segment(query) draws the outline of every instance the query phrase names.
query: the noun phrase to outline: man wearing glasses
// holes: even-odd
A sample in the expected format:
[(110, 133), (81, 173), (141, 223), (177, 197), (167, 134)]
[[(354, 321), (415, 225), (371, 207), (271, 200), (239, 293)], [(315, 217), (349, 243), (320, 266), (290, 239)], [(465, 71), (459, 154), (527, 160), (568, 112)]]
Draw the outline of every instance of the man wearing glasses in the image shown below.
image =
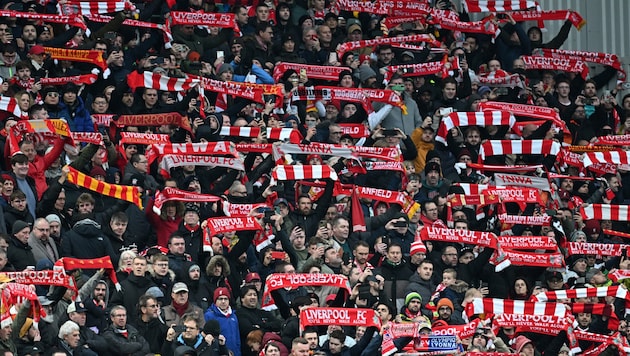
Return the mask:
[(138, 302), (140, 310), (140, 315), (136, 323), (139, 333), (147, 340), (151, 352), (158, 354), (160, 353), (169, 327), (159, 318), (159, 305), (157, 299), (149, 295), (145, 295), (141, 296)]
[(60, 257), (55, 242), (50, 236), (50, 227), (48, 221), (43, 218), (39, 218), (35, 221), (33, 230), (32, 230), (28, 239), (28, 243), (31, 248), (36, 261), (44, 260), (48, 260), (52, 262), (56, 261)]
[(108, 329), (103, 334), (109, 345), (109, 354), (116, 355), (145, 355), (150, 353), (150, 348), (148, 343), (145, 338), (141, 335), (136, 328), (128, 324), (127, 323), (127, 311), (125, 307), (119, 305), (112, 308), (110, 315), (112, 323)]

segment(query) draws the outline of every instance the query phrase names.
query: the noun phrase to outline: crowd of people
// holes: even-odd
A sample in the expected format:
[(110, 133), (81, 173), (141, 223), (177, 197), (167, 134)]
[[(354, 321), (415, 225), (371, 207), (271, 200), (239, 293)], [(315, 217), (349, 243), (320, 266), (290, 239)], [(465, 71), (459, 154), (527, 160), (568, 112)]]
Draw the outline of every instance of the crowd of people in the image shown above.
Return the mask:
[[(340, 356), (444, 351), (430, 341), (445, 335), (450, 354), (570, 355), (616, 355), (629, 353), (626, 281), (630, 264), (625, 248), (630, 192), (630, 162), (619, 158), (630, 141), (630, 94), (623, 96), (625, 72), (612, 54), (560, 51), (576, 23), (574, 12), (550, 42), (543, 41), (542, 20), (559, 20), (535, 8), (489, 15), (478, 22), (470, 22), (471, 5), (490, 2), (467, 0), (466, 8), (447, 0), (435, 0), (418, 12), (384, 14), (382, 8), (412, 7), (413, 2), (374, 1), (375, 12), (362, 11), (368, 5), (336, 0), (287, 0), (249, 3), (194, 0), (92, 3), (66, 2), (4, 2), (0, 26), (0, 117), (5, 125), (1, 133), (0, 222), (1, 355), (127, 355)], [(379, 326), (336, 320), (303, 326), (307, 308), (348, 308), (373, 311)], [(336, 274), (344, 283), (318, 282), (299, 284), (290, 274)], [(63, 269), (66, 284), (32, 278)], [(492, 1), (514, 8), (534, 1)], [(227, 14), (227, 18), (186, 16), (203, 13)], [(587, 61), (600, 67), (588, 75)], [(26, 291), (15, 285), (30, 279)], [(558, 59), (541, 65), (540, 57)]]

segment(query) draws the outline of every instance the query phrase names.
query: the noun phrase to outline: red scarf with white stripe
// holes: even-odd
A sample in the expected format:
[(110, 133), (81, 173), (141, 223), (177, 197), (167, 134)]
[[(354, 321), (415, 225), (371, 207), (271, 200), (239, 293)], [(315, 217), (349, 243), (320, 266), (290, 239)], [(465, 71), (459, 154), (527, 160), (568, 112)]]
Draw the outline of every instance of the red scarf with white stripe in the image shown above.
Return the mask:
[(327, 286), (334, 287), (345, 290), (348, 294), (352, 291), (347, 277), (343, 275), (337, 274), (309, 273), (272, 273), (266, 278), (264, 291), (262, 299), (261, 308), (265, 310), (272, 310), (277, 309), (271, 296), (270, 292), (276, 290), (284, 288), (289, 290), (307, 286)]
[(446, 61), (434, 61), (430, 62), (413, 64), (398, 65), (388, 66), (386, 76), (387, 82), (392, 77), (394, 73), (403, 72), (402, 77), (415, 77), (431, 75), (439, 73), (444, 71), (445, 69), (444, 65)]
[(43, 86), (52, 85), (58, 86), (56, 85), (64, 85), (70, 83), (90, 85), (95, 83), (98, 78), (98, 74), (91, 73), (89, 74), (78, 75), (72, 76), (63, 77), (41, 78), (39, 83)]
[[(611, 135), (601, 136), (597, 137), (596, 144), (599, 145), (623, 146), (630, 145), (630, 134), (626, 134), (624, 135)], [(591, 147), (597, 151), (604, 151), (599, 147)]]
[(153, 206), (153, 212), (158, 215), (161, 215), (161, 210), (164, 204), (169, 201), (176, 201), (193, 202), (197, 203), (202, 202), (217, 202), (223, 200), (220, 197), (206, 194), (200, 194), (188, 191), (181, 190), (176, 188), (166, 187), (162, 190), (156, 191), (155, 199)]
[(630, 300), (630, 295), (626, 289), (618, 285), (614, 286), (596, 287), (584, 288), (580, 288), (564, 290), (549, 291), (547, 292), (537, 294), (530, 299), (533, 301), (537, 301), (541, 302), (558, 300), (563, 299), (571, 299), (600, 297), (614, 297), (627, 300)]
[(569, 20), (572, 24), (575, 27), (579, 30), (587, 23), (578, 12), (569, 10), (546, 10), (544, 11), (519, 11), (511, 13), (513, 19), (517, 22), (538, 21), (539, 25), (544, 20), (559, 20), (564, 21)]
[[(528, 266), (554, 268), (561, 268), (565, 266), (564, 257), (561, 253), (534, 253), (510, 250), (505, 249), (504, 252), (505, 259), (515, 266)], [(497, 260), (500, 256), (495, 252), (491, 258), (491, 262), (498, 266), (502, 266), (500, 261)]]
[(87, 15), (94, 14), (101, 14), (119, 12), (125, 10), (129, 10), (132, 8), (132, 4), (128, 1), (85, 1), (87, 2), (72, 0), (67, 0), (63, 5), (59, 4), (58, 5), (62, 14), (68, 15), (75, 14)]
[(530, 70), (534, 69), (541, 70), (548, 70), (561, 71), (575, 73), (579, 73), (583, 79), (586, 79), (589, 73), (589, 67), (584, 61), (570, 57), (565, 57), (563, 58), (555, 57), (525, 56), (521, 56), (521, 59), (525, 62), (526, 69)]
[(236, 21), (235, 14), (231, 13), (218, 13), (194, 12), (170, 11), (171, 25), (196, 25), (224, 28), (232, 28), (237, 33), (241, 32)]
[(32, 20), (39, 22), (46, 22), (66, 24), (74, 27), (78, 27), (86, 31), (87, 26), (80, 16), (74, 15), (45, 14), (40, 14), (32, 12), (26, 12), (7, 10), (0, 10), (0, 17), (7, 17), (22, 18)]
[(623, 251), (628, 247), (626, 245), (616, 244), (592, 243), (584, 242), (568, 242), (566, 248), (567, 249), (566, 253), (568, 256), (577, 255), (595, 255), (600, 257), (603, 256), (621, 256)]
[(163, 156), (159, 164), (160, 173), (163, 177), (168, 178), (170, 177), (170, 171), (172, 168), (190, 165), (209, 167), (223, 167), (243, 171), (245, 170), (244, 164), (243, 160), (239, 158), (215, 156), (189, 155), (182, 155), (168, 154)]
[(302, 70), (306, 70), (307, 77), (313, 79), (319, 79), (331, 81), (338, 81), (340, 73), (344, 71), (353, 72), (349, 67), (342, 67), (322, 66), (302, 64), (285, 62), (281, 62), (274, 67), (273, 78), (277, 83), (287, 70), (295, 70), (298, 74)]
[(552, 140), (537, 139), (535, 140), (489, 140), (482, 143), (479, 150), (479, 154), (483, 161), (487, 156), (506, 155), (512, 154), (515, 155), (532, 155), (536, 154), (549, 155), (556, 155), (560, 152), (561, 146), (559, 142)]
[(482, 111), (480, 112), (454, 112), (443, 118), (440, 125), (435, 139), (446, 144), (446, 138), (449, 131), (452, 127), (471, 126), (480, 126), (484, 127), (489, 126), (508, 126), (512, 128), (516, 121), (515, 117), (510, 113), (505, 111)]
[(544, 119), (548, 121), (552, 120), (556, 126), (567, 132), (566, 125), (559, 115), (554, 109), (532, 105), (528, 105), (515, 103), (497, 102), (487, 101), (489, 102), (481, 102), (478, 106), (478, 111), (497, 110), (506, 111), (511, 113), (516, 116), (522, 116), (532, 118)]
[(580, 213), (585, 221), (588, 220), (601, 220), (624, 221), (630, 221), (630, 217), (629, 210), (627, 205), (596, 204), (595, 204), (590, 204), (589, 206), (580, 206)]
[(623, 151), (619, 150), (620, 151), (594, 152), (588, 152), (583, 155), (583, 166), (588, 167), (594, 164), (599, 163), (609, 163), (617, 165), (622, 164), (630, 164), (630, 160), (627, 151)]
[(217, 155), (224, 155), (236, 158), (238, 154), (233, 143), (228, 141), (219, 141), (215, 142), (183, 143), (157, 144), (149, 145), (145, 153), (150, 164), (157, 158), (167, 154), (191, 154), (208, 156)]
[(17, 117), (21, 120), (28, 120), (28, 113), (21, 110), (18, 105), (16, 100), (12, 97), (2, 96), (0, 99), (0, 110), (8, 112)]
[(540, 236), (520, 236), (504, 235), (500, 235), (496, 237), (498, 242), (502, 248), (511, 250), (515, 249), (524, 250), (535, 250), (539, 249), (550, 250), (557, 250), (558, 246), (555, 238), (546, 235)]
[(509, 11), (526, 10), (530, 8), (540, 8), (539, 4), (535, 1), (531, 0), (464, 0), (464, 7), (468, 13), (491, 12), (502, 12)]
[(572, 50), (552, 49), (543, 49), (538, 49), (533, 53), (538, 56), (557, 58), (565, 58), (574, 59), (586, 62), (595, 63), (613, 67), (615, 69), (621, 72), (622, 76), (620, 79), (625, 80), (626, 74), (620, 61), (618, 55), (600, 52), (576, 51)]
[(343, 57), (344, 54), (348, 52), (367, 47), (371, 47), (389, 44), (404, 43), (426, 42), (436, 47), (440, 47), (441, 43), (435, 39), (433, 35), (420, 34), (416, 35), (412, 35), (397, 37), (381, 38), (348, 42), (342, 43), (337, 49), (337, 53), (339, 58)]
[(327, 179), (337, 180), (338, 176), (332, 167), (325, 165), (280, 165), (275, 167), (272, 173), (272, 177), (276, 180), (284, 181), (289, 180), (316, 179), (322, 179), (329, 178)]
[(489, 298), (474, 298), (471, 302), (466, 305), (465, 312), (468, 317), (477, 314), (522, 314), (543, 316), (544, 315), (562, 317), (569, 315), (569, 312), (565, 304), (560, 303), (523, 301)]
[(293, 91), (292, 101), (318, 100), (333, 101), (347, 101), (361, 104), (365, 111), (369, 113), (373, 111), (371, 104), (372, 101), (386, 103), (400, 108), (406, 113), (406, 109), (403, 100), (399, 94), (391, 90), (385, 89), (353, 88), (349, 88), (322, 86), (317, 86), (313, 87), (300, 87)]
[(490, 75), (497, 72), (492, 72), (487, 74), (482, 75), (478, 75), (477, 77), (482, 85), (490, 86), (495, 87), (503, 87), (512, 88), (516, 87), (523, 88), (524, 84), (519, 74), (513, 74), (499, 77)]

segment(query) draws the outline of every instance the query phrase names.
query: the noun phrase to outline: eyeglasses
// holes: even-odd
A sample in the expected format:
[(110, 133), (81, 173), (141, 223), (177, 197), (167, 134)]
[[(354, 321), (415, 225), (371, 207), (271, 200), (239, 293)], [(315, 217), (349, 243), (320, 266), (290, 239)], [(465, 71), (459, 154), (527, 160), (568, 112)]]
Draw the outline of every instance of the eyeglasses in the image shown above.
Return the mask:
[(59, 93), (55, 92), (49, 92), (45, 95), (52, 97), (58, 97), (59, 95)]
[(47, 229), (43, 228), (35, 227), (35, 229), (39, 230), (37, 231), (45, 232), (49, 232), (50, 230), (49, 228), (45, 228)]
[(151, 305), (147, 305), (144, 307), (151, 308), (157, 308), (158, 306), (157, 304), (153, 304)]

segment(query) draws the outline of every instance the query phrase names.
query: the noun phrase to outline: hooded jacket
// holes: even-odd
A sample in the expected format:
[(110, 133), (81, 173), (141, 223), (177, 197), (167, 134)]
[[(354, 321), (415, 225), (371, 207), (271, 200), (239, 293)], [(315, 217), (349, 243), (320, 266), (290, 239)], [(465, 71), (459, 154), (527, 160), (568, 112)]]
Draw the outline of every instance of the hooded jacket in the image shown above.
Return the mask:
[(138, 315), (138, 310), (137, 306), (139, 298), (151, 287), (156, 285), (146, 276), (137, 276), (132, 273), (124, 281), (120, 283), (121, 287), (121, 291), (115, 292), (111, 299), (111, 305), (123, 305), (127, 311), (127, 315), (131, 317), (130, 321), (136, 321), (134, 317)]
[[(82, 259), (91, 259), (116, 255), (108, 238), (104, 236), (101, 231), (101, 225), (91, 219), (87, 218), (77, 222), (70, 231), (64, 234), (62, 241), (61, 251), (61, 255), (65, 257), (72, 257)], [(117, 265), (118, 261), (112, 261), (112, 265)]]
[(16, 271), (20, 271), (24, 270), (28, 266), (35, 266), (36, 262), (33, 254), (31, 246), (28, 245), (28, 243), (25, 244), (18, 240), (16, 237), (12, 236), (9, 241), (9, 245), (6, 253), (9, 263), (13, 265)]
[(236, 315), (233, 311), (227, 315), (221, 312), (215, 304), (212, 304), (204, 314), (206, 322), (211, 319), (219, 322), (221, 334), (225, 336), (226, 341), (226, 345), (234, 354), (234, 356), (241, 356), (241, 340), (239, 332), (239, 323)]

